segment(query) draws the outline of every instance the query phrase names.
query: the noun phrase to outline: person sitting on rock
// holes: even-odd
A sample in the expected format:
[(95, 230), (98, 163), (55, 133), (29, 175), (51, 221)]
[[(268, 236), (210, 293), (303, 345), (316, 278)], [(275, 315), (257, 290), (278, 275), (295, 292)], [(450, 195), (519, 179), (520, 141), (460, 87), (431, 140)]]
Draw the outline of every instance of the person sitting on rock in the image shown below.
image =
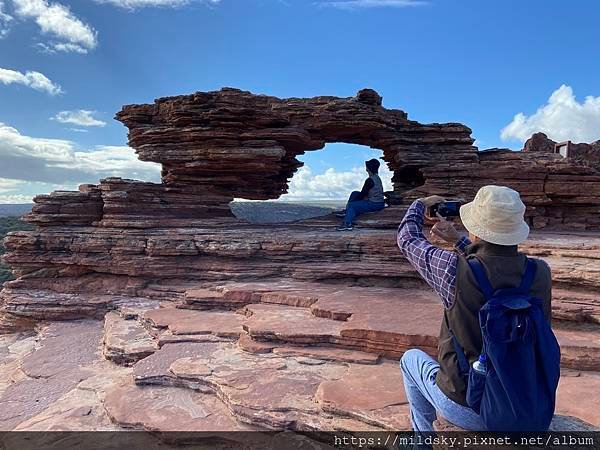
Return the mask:
[(524, 219), (525, 206), (516, 191), (504, 186), (485, 186), (480, 189), (472, 202), (462, 205), (459, 212), (462, 223), (469, 233), (469, 238), (461, 236), (450, 221), (440, 216), (430, 232), (454, 246), (455, 251), (449, 251), (432, 245), (423, 234), (424, 216), (432, 206), (445, 200), (438, 195), (417, 200), (410, 206), (399, 227), (397, 238), (398, 245), (405, 257), (440, 297), (444, 308), (444, 313), (439, 340), (437, 361), (419, 349), (410, 349), (403, 354), (400, 363), (414, 431), (420, 433), (432, 432), (437, 410), (444, 419), (461, 428), (474, 431), (486, 430), (482, 418), (467, 402), (468, 383), (465, 370), (478, 369), (483, 342), (478, 313), (486, 301), (479, 278), (470, 267), (477, 263), (489, 279), (488, 287), (495, 289), (521, 287), (524, 273), (534, 273), (529, 290), (531, 296), (541, 300), (542, 321), (549, 324), (551, 297), (551, 271), (543, 260), (529, 259), (518, 251), (518, 245), (528, 238), (529, 228)]
[(361, 191), (353, 191), (350, 195), (345, 211), (337, 214), (339, 217), (343, 217), (342, 224), (336, 229), (339, 231), (348, 231), (353, 229), (353, 221), (356, 216), (365, 213), (378, 211), (385, 208), (384, 191), (382, 182), (378, 174), (380, 163), (376, 158), (365, 162), (368, 177), (365, 181)]

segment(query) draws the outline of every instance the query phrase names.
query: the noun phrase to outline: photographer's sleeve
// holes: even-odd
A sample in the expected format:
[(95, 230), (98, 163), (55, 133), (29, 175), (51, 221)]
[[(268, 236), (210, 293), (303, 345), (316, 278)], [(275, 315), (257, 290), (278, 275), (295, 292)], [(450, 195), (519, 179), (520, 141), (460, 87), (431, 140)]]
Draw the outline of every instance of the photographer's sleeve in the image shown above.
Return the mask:
[(459, 240), (454, 246), (455, 250), (461, 254), (461, 255), (466, 256), (466, 247), (471, 244), (471, 242), (468, 238), (463, 236)]
[[(423, 278), (436, 292), (440, 297), (445, 308), (451, 307), (455, 299), (455, 293), (457, 258), (457, 253), (434, 246), (426, 239), (422, 231), (424, 221), (425, 205), (417, 199), (409, 208), (398, 229), (397, 242), (400, 249), (407, 259)], [(469, 241), (463, 238), (455, 245), (459, 251), (463, 251)]]

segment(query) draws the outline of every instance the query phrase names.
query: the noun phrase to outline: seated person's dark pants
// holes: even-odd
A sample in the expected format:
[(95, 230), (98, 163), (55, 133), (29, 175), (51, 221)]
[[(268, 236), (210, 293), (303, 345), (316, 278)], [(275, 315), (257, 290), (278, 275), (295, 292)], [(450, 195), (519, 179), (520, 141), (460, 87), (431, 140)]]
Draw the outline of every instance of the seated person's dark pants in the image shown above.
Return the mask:
[(350, 195), (348, 200), (346, 208), (348, 207), (348, 203), (360, 200), (361, 194), (361, 192), (359, 191), (352, 191)]
[(344, 218), (344, 224), (348, 225), (352, 224), (355, 217), (363, 213), (379, 211), (385, 207), (385, 202), (374, 202), (367, 200), (359, 200), (361, 197), (361, 192), (357, 191), (353, 191), (350, 195), (346, 208), (346, 214)]

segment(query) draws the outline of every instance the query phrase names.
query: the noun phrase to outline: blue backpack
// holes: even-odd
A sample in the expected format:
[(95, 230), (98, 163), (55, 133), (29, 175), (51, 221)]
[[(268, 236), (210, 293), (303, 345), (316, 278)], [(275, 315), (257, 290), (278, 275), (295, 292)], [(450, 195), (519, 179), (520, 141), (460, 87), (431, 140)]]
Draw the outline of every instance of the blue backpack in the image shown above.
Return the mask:
[(467, 402), (472, 409), (479, 414), (488, 431), (547, 431), (554, 414), (556, 391), (560, 375), (560, 347), (544, 314), (541, 300), (532, 296), (530, 292), (537, 268), (535, 261), (529, 259), (521, 284), (518, 288), (493, 290), (481, 262), (472, 257), (468, 262), (486, 302), (479, 312), (483, 348), (479, 361), (485, 365), (485, 372), (469, 366), (461, 346), (455, 341), (457, 357), (462, 374), (468, 379)]

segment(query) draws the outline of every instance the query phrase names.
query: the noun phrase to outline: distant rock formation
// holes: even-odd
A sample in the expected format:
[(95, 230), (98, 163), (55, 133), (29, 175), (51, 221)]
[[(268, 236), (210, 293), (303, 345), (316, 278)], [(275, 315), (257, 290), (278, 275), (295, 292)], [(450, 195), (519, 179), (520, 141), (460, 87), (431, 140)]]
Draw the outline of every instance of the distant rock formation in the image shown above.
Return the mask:
[(522, 150), (524, 152), (536, 152), (551, 153), (551, 154), (555, 152), (555, 146), (556, 142), (548, 138), (547, 135), (541, 132), (537, 132), (539, 133), (535, 133), (526, 141)]
[[(600, 171), (600, 139), (591, 143), (573, 143), (569, 142), (569, 160), (596, 168)], [(557, 142), (550, 139), (543, 133), (539, 132), (534, 134), (525, 142), (523, 152), (533, 152), (554, 153)]]

